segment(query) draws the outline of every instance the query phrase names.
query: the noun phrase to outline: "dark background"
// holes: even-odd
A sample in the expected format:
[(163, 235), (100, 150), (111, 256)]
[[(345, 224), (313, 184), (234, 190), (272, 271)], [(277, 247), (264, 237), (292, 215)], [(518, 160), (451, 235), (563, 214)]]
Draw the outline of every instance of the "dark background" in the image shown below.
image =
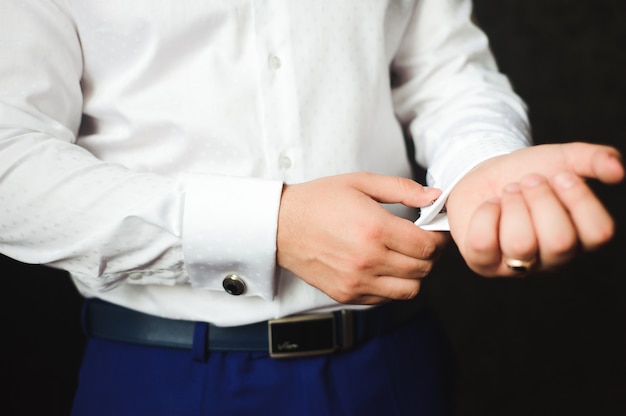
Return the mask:
[[(452, 246), (425, 285), (422, 295), (430, 300), (454, 347), (458, 371), (455, 406), (457, 415), (626, 415), (626, 274), (621, 262), (626, 258), (626, 211), (623, 207), (626, 185), (606, 187), (593, 183), (594, 189), (604, 200), (618, 223), (616, 240), (598, 252), (582, 255), (559, 273), (516, 280), (489, 280), (473, 275), (465, 266)], [(536, 143), (582, 140), (615, 145), (626, 155), (624, 132), (626, 116), (626, 0), (475, 0), (476, 19), (489, 35), (499, 65), (528, 104)], [(2, 405), (4, 415), (68, 415), (83, 345), (79, 322), (80, 298), (64, 272), (23, 265), (0, 256), (2, 332)]]

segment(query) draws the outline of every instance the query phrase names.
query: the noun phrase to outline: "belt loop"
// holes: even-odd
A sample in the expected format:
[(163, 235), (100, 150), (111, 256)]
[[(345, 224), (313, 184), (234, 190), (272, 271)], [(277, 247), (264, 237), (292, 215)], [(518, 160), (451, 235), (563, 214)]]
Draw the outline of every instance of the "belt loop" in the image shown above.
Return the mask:
[(355, 332), (354, 334), (354, 329), (353, 310), (343, 309), (341, 312), (342, 317), (341, 321), (342, 323), (341, 327), (342, 331), (342, 348), (345, 350), (352, 348), (354, 344)]
[(194, 327), (194, 331), (192, 351), (193, 359), (195, 361), (202, 362), (206, 362), (208, 358), (209, 350), (208, 346), (209, 324), (202, 322), (197, 322)]

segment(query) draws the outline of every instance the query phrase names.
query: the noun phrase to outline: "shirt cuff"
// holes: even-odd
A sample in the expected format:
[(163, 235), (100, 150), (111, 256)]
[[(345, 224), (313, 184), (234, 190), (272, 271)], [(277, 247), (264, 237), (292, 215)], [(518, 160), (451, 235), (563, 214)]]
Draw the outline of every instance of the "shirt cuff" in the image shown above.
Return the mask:
[(274, 295), (274, 287), (276, 263), (276, 237), (279, 205), (283, 186), (282, 182), (258, 179), (196, 174), (185, 174), (182, 179), (185, 192), (185, 201), (183, 219), (183, 252), (191, 286), (211, 290), (224, 291), (223, 282), (228, 275), (237, 275), (245, 285), (243, 296), (259, 296), (270, 301)]
[[(455, 185), (470, 171), (485, 160), (501, 155), (510, 153), (528, 146), (528, 142), (503, 136), (498, 134), (487, 134), (470, 137), (458, 144), (456, 149), (450, 149), (446, 156), (442, 157), (443, 160), (428, 171), (427, 180), (428, 185), (442, 189), (442, 194), (431, 206), (420, 208), (420, 217), (415, 221), (416, 225), (426, 230), (435, 231), (449, 231), (448, 219), (445, 210), (445, 203)], [(472, 140), (479, 136), (483, 138), (479, 141)], [(464, 157), (453, 157), (462, 153)]]

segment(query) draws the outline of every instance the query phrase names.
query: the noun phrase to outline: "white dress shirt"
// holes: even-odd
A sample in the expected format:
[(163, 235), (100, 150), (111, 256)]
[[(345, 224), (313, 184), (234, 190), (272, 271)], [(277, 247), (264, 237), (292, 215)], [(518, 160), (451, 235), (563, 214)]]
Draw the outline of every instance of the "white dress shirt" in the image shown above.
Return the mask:
[[(449, 190), (459, 177), (481, 161), (529, 145), (525, 108), (503, 75), (498, 73), (484, 34), (472, 24), (470, 0), (106, 0), (0, 0), (0, 252), (23, 262), (43, 264), (68, 270), (81, 293), (156, 315), (234, 325), (337, 306), (332, 299), (276, 265), (276, 228), (282, 185), (348, 172), (365, 171), (411, 177), (404, 136), (413, 138), (416, 162), (427, 168), (429, 185)], [(239, 274), (248, 288), (242, 296), (228, 295), (221, 286), (225, 275)], [(414, 211), (395, 206), (397, 214), (415, 219)]]

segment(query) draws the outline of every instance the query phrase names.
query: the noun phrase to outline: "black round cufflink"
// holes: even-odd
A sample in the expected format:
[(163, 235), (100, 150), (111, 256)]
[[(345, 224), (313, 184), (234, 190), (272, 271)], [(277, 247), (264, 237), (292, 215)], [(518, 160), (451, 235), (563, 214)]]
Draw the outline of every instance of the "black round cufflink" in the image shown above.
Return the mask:
[(231, 295), (238, 296), (244, 293), (246, 288), (244, 281), (239, 276), (234, 274), (230, 274), (224, 278), (222, 285), (224, 289), (227, 293)]

